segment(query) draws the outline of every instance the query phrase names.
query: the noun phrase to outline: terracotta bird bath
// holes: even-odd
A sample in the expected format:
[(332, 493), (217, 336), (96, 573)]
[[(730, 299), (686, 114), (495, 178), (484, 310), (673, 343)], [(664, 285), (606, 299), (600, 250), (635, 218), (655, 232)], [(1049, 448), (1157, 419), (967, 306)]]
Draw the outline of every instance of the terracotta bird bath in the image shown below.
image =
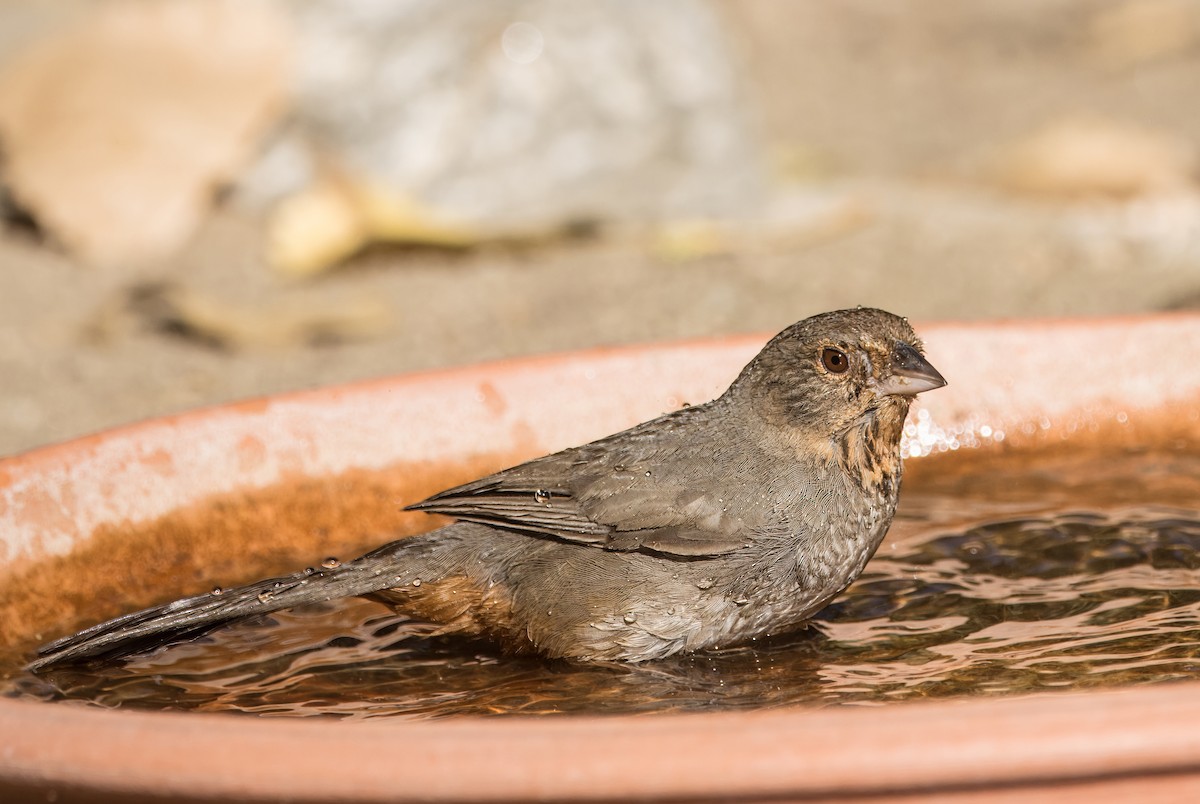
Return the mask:
[[(1200, 792), (1200, 681), (1107, 690), (835, 708), (676, 715), (345, 721), (118, 710), (0, 699), (0, 800), (114, 801), (703, 800), (1009, 801), (1196, 800)], [(195, 569), (180, 558), (251, 572), (278, 563), (292, 567), (367, 546), (380, 530), (428, 527), (399, 505), (475, 473), (597, 437), (722, 390), (766, 339), (758, 336), (717, 341), (584, 352), (415, 375), (252, 401), (134, 425), (0, 461), (0, 580), (7, 651), (120, 612), (113, 585), (126, 585), (125, 600), (196, 591)], [(949, 387), (921, 398), (930, 423), (982, 455), (1094, 439), (1200, 438), (1200, 315), (916, 326)]]

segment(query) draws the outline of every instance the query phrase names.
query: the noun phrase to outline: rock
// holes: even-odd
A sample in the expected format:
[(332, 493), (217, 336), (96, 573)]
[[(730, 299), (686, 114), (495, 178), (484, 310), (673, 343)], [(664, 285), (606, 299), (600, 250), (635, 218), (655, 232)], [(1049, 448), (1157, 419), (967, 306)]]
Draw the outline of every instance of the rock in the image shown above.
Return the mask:
[[(296, 141), (314, 143), (315, 162), (331, 162), (354, 182), (377, 187), (447, 218), (501, 229), (540, 230), (578, 220), (633, 220), (745, 215), (763, 200), (759, 148), (742, 102), (743, 91), (728, 52), (720, 15), (701, 0), (572, 3), (532, 0), (442, 3), (417, 0), (328, 2), (297, 0), (287, 5), (298, 31)], [(279, 170), (256, 170), (243, 186), (245, 198), (277, 198), (302, 191), (314, 170), (278, 159)]]
[(4, 180), (17, 203), (48, 233), (87, 262), (110, 263), (147, 260), (173, 251), (187, 239), (211, 204), (216, 188), (231, 180), (256, 153), (262, 136), (286, 105), (289, 37), (285, 21), (269, 3), (232, 0), (122, 0), (101, 5), (81, 24), (33, 44), (7, 64), (0, 78), (0, 133), (5, 157)]

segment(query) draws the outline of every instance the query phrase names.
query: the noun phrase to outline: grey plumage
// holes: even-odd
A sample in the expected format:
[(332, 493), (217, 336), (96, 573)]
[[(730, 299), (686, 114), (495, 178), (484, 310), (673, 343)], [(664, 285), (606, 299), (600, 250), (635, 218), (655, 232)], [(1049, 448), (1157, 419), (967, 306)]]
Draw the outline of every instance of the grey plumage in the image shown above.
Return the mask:
[(217, 595), (202, 595), (112, 620), (46, 646), (31, 668), (108, 654), (119, 654), (202, 632), (225, 622), (310, 602), (359, 595), (377, 598), (412, 616), (442, 624), (445, 631), (487, 635), (511, 650), (578, 659), (640, 661), (795, 629), (853, 580), (879, 545), (894, 515), (901, 475), (900, 434), (913, 394), (945, 384), (921, 354), (921, 343), (905, 320), (880, 310), (860, 309), (823, 314), (799, 322), (773, 338), (717, 400), (663, 416), (607, 438), (549, 455), (435, 495), (410, 508), (455, 517), (458, 522), (427, 534), (393, 542), (344, 565), (261, 582)]

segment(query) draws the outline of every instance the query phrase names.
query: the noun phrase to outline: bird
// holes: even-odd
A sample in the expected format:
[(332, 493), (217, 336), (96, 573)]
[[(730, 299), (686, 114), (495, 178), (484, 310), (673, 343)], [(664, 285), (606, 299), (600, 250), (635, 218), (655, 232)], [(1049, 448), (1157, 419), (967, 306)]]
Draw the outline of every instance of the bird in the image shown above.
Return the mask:
[(720, 396), (704, 404), (686, 406), (604, 438), (538, 458), (433, 495), (406, 508), (454, 518), (442, 528), (387, 543), (355, 559), (184, 599), (115, 618), (43, 646), (28, 667), (32, 671), (88, 660), (111, 660), (198, 636), (223, 624), (308, 603), (358, 596), (383, 602), (400, 614), (435, 625), (437, 630), (491, 640), (506, 652), (589, 662), (646, 662), (682, 653), (722, 648), (799, 629), (858, 576), (883, 539), (895, 514), (902, 474), (901, 434), (914, 396), (947, 383), (924, 355), (922, 342), (906, 319), (879, 309), (859, 307), (813, 315), (790, 326), (768, 341)]

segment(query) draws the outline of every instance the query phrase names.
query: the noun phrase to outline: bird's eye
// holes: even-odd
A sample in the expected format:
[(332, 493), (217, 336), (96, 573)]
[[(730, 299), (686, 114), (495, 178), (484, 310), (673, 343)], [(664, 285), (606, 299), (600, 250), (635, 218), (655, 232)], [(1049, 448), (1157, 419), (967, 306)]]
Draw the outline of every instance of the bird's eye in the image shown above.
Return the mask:
[(821, 357), (822, 364), (827, 371), (834, 374), (838, 374), (845, 373), (849, 368), (849, 361), (847, 355), (839, 349), (832, 347), (827, 347), (822, 350)]

